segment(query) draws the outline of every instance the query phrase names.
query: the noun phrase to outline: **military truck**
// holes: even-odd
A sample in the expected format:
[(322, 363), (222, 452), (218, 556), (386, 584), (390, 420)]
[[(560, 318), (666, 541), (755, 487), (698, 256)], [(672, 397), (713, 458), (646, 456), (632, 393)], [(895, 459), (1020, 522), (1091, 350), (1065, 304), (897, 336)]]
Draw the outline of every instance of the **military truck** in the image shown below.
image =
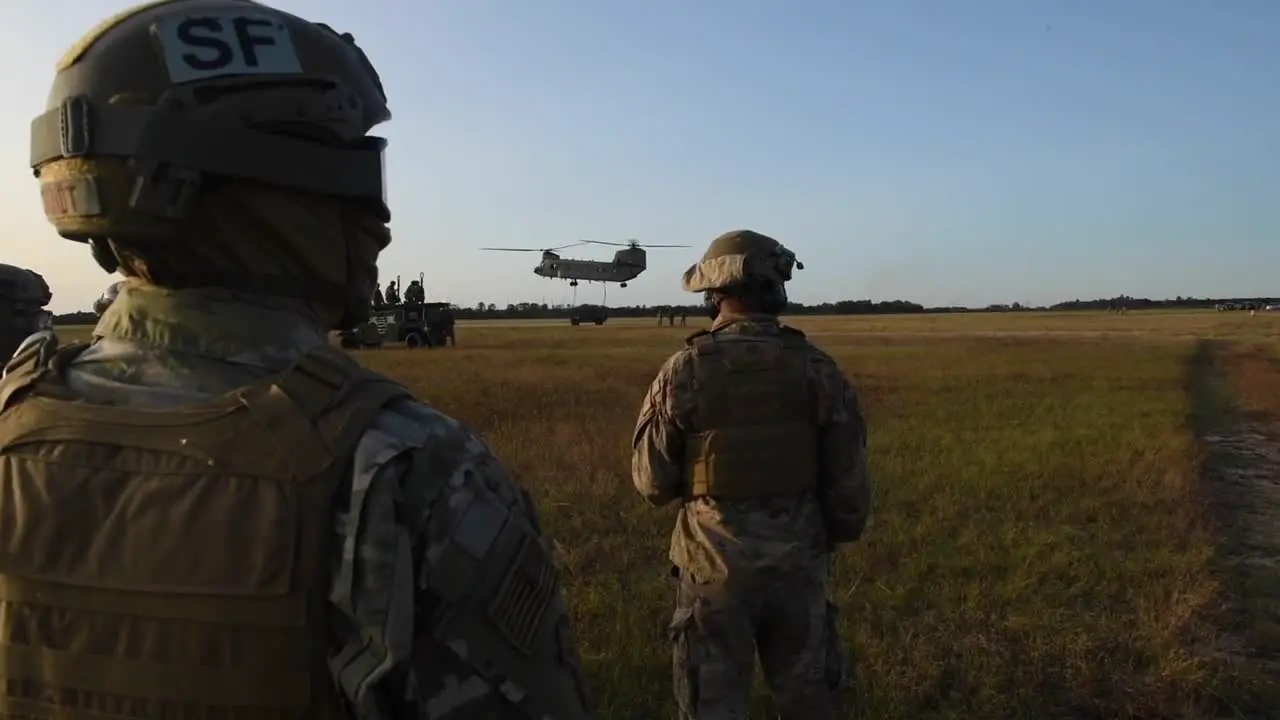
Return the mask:
[(569, 316), (570, 324), (576, 326), (588, 322), (598, 325), (603, 325), (608, 318), (608, 309), (601, 305), (594, 305), (584, 304), (574, 308)]
[(339, 340), (342, 347), (347, 349), (368, 348), (378, 348), (389, 342), (403, 342), (407, 348), (443, 347), (451, 337), (453, 330), (453, 318), (449, 303), (445, 302), (402, 304), (372, 310), (368, 321), (357, 327), (339, 332)]

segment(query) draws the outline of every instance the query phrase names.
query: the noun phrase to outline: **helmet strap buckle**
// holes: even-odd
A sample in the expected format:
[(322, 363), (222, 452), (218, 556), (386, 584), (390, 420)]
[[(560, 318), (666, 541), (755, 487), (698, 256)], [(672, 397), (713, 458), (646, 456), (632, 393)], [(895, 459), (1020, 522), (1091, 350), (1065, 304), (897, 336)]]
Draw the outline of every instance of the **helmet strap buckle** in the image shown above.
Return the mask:
[(62, 157), (75, 158), (87, 155), (92, 148), (92, 140), (91, 103), (85, 95), (74, 95), (65, 99), (59, 108), (59, 143)]
[(119, 268), (119, 260), (111, 247), (107, 238), (101, 237), (93, 237), (88, 240), (92, 256), (97, 264), (108, 273), (115, 273)]

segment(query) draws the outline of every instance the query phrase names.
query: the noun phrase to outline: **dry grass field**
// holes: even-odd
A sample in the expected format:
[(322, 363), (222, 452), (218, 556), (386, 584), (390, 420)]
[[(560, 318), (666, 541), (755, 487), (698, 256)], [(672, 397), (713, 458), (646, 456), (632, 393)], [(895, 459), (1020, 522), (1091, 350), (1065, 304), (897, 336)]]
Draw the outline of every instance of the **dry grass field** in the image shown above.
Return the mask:
[[(835, 588), (857, 671), (854, 718), (1263, 717), (1280, 705), (1280, 448), (1280, 315), (1153, 311), (1117, 316), (1100, 313), (823, 318), (797, 318), (793, 323), (838, 359), (859, 390), (869, 422), (876, 515), (862, 542), (841, 551)], [(555, 539), (601, 719), (674, 718), (665, 630), (675, 594), (665, 555), (675, 509), (652, 510), (632, 491), (628, 443), (642, 395), (661, 362), (702, 319), (685, 328), (653, 327), (653, 320), (612, 321), (606, 326), (460, 323), (459, 347), (440, 350), (385, 349), (356, 352), (361, 361), (406, 383), (424, 399), (474, 426), (536, 495), (547, 531)], [(757, 717), (768, 717), (766, 693), (758, 689)]]

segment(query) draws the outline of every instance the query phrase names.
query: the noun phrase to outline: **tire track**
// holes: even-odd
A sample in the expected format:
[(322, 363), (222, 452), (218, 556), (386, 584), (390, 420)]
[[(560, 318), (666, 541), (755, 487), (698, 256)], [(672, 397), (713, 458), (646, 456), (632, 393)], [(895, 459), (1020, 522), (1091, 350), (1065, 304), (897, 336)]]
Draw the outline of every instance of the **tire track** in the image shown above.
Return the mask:
[(1241, 412), (1230, 390), (1229, 377), (1233, 370), (1226, 344), (1201, 339), (1190, 362), (1187, 384), (1193, 407), (1191, 423), (1205, 454), (1199, 472), (1202, 495), (1220, 539), (1216, 562), (1227, 589), (1217, 620), (1220, 631), (1211, 647), (1203, 649), (1226, 664), (1232, 676), (1234, 711), (1237, 717), (1278, 717), (1280, 705), (1280, 438), (1278, 418), (1262, 418)]

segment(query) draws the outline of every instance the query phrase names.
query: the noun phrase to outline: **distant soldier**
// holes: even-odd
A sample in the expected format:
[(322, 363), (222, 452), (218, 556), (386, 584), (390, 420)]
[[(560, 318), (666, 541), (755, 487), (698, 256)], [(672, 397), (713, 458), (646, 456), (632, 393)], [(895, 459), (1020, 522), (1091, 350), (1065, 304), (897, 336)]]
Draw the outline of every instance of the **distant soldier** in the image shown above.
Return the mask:
[(381, 308), (386, 304), (382, 292), (381, 283), (378, 283), (375, 287), (372, 297), (372, 304), (374, 308)]
[(400, 297), (397, 284), (394, 280), (388, 282), (385, 293), (385, 300), (387, 305), (396, 305), (400, 303)]
[(450, 345), (456, 347), (456, 341), (455, 328), (456, 320), (451, 306), (447, 306), (442, 310), (441, 317), (445, 324), (447, 339)]
[(93, 304), (93, 312), (100, 317), (115, 300), (119, 293), (119, 289), (122, 281), (116, 281), (107, 287), (106, 289)]
[(9, 265), (0, 265), (0, 366), (7, 362), (19, 349), (49, 333), (48, 312), (42, 309), (52, 300), (52, 294), (43, 276), (28, 269)]
[(688, 311), (682, 310), (680, 313), (680, 326), (687, 326)]
[(657, 320), (657, 324), (659, 327), (662, 325), (664, 317), (666, 313), (665, 309), (662, 307), (658, 307), (656, 313)]
[(745, 229), (723, 234), (684, 275), (683, 288), (690, 292), (704, 292), (713, 327), (690, 335), (686, 347), (669, 358), (652, 383), (640, 411), (634, 435), (632, 465), (635, 488), (653, 506), (682, 503), (669, 554), (680, 586), (672, 624), (674, 688), (683, 719), (747, 718), (756, 652), (784, 720), (831, 720), (839, 716), (839, 693), (846, 672), (834, 605), (826, 593), (835, 545), (858, 540), (868, 521), (871, 499), (866, 456), (866, 430), (854, 389), (830, 356), (810, 344), (802, 332), (778, 323), (787, 302), (784, 284), (800, 265), (793, 254), (771, 238)]
[(425, 302), (425, 292), (423, 287), (419, 281), (413, 280), (406, 289), (404, 298), (406, 303), (413, 304), (421, 304)]

